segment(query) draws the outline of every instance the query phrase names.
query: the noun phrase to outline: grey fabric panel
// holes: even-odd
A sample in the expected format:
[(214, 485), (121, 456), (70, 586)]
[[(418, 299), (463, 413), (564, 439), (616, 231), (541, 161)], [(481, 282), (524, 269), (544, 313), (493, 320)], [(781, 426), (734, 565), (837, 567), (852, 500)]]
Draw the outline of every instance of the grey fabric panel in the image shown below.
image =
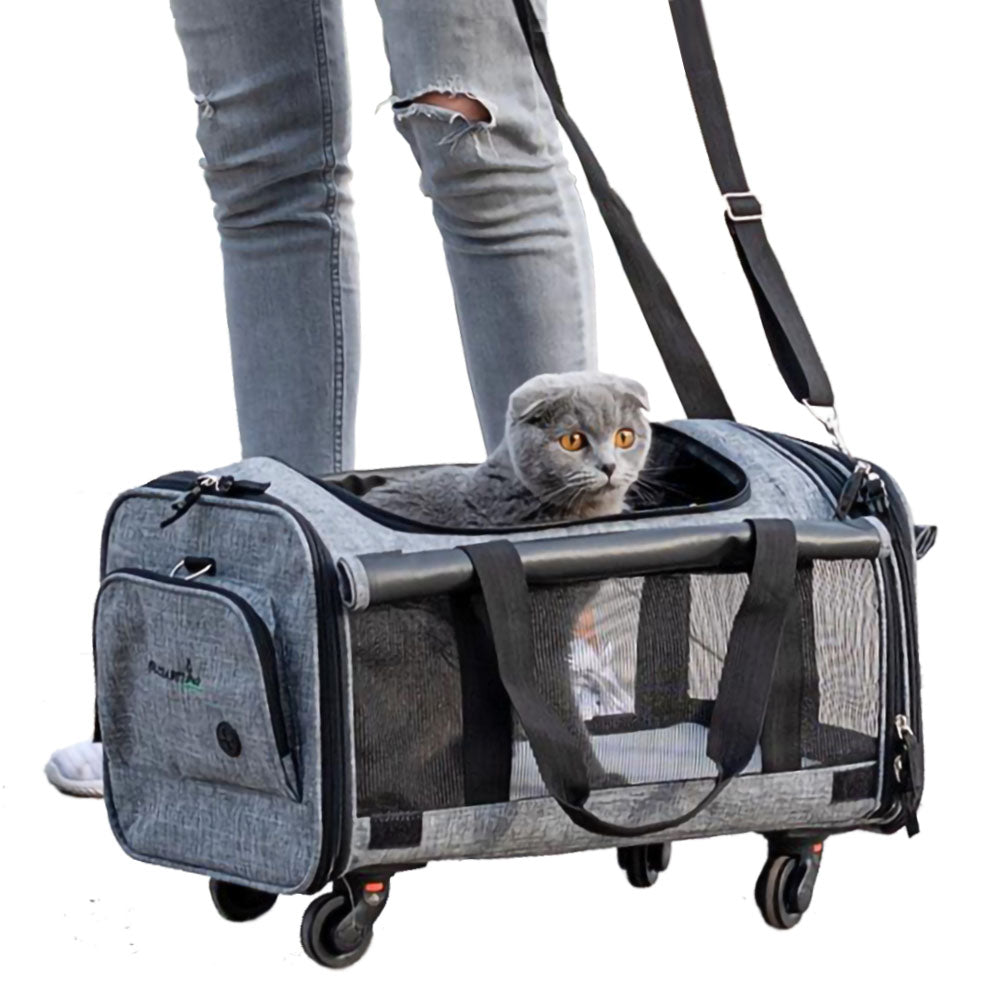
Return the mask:
[[(103, 737), (111, 769), (127, 767), (158, 775), (216, 783), (286, 797), (299, 796), (290, 761), (283, 762), (276, 748), (260, 660), (251, 630), (241, 612), (222, 595), (124, 575), (110, 577), (101, 592), (96, 625), (98, 685)], [(238, 756), (229, 756), (218, 743), (217, 726), (230, 725), (241, 741)]]
[(689, 659), (689, 693), (692, 698), (711, 700), (715, 699), (733, 624), (748, 585), (748, 576), (743, 573), (733, 574), (696, 574), (691, 576)]
[(878, 736), (881, 713), (880, 682), (880, 628), (878, 586), (872, 564), (862, 560), (814, 563), (812, 577), (816, 659), (820, 692), (819, 722), (852, 730), (874, 737)]
[[(420, 847), (370, 851), (368, 820), (359, 821), (354, 831), (351, 867), (466, 857), (492, 858), (561, 853), (614, 846), (618, 841), (581, 830), (549, 798), (533, 798), (489, 806), (424, 813), (423, 838)], [(755, 831), (804, 829), (814, 826), (832, 827), (856, 825), (865, 819), (877, 804), (872, 800), (831, 803), (834, 768), (744, 776), (734, 780), (710, 807), (683, 826), (669, 832), (671, 840)], [(711, 788), (709, 780), (641, 786), (595, 792), (588, 805), (611, 822), (636, 824), (680, 814), (695, 805)]]
[(225, 785), (201, 783), (166, 777), (162, 773), (132, 767), (116, 769), (113, 781), (113, 800), (108, 801), (109, 819), (118, 841), (130, 857), (168, 867), (217, 877), (273, 892), (290, 892), (304, 884), (303, 874), (313, 870), (319, 837), (311, 831), (307, 809), (303, 805), (276, 795), (264, 797)]
[[(175, 494), (146, 490), (124, 499), (115, 514), (108, 537), (107, 572), (133, 567), (166, 574), (185, 555), (216, 557), (219, 576), (241, 580), (241, 594), (251, 600), (255, 591), (272, 595), (270, 612), (257, 601), (253, 606), (273, 618), (277, 658), (281, 666), (283, 711), (300, 779), (301, 802), (195, 781), (179, 782), (162, 773), (159, 778), (144, 770), (136, 772), (120, 757), (108, 763), (105, 795), (112, 826), (126, 850), (143, 860), (229, 876), (273, 890), (288, 891), (304, 888), (312, 879), (320, 851), (321, 807), (316, 605), (311, 558), (301, 530), (290, 514), (270, 505), (213, 501), (227, 505), (226, 517), (209, 516), (201, 503), (165, 530), (159, 527)], [(250, 836), (249, 831), (271, 831), (279, 823), (282, 836)]]

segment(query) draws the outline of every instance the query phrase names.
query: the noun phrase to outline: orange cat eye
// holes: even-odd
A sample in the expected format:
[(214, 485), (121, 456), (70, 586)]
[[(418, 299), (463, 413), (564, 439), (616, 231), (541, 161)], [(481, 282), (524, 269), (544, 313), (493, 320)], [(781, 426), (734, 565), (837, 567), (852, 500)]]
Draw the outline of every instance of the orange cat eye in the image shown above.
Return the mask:
[(586, 445), (587, 441), (586, 436), (579, 432), (570, 432), (560, 436), (558, 440), (562, 448), (571, 452), (579, 451)]
[(621, 449), (628, 449), (634, 444), (636, 435), (634, 431), (630, 428), (620, 428), (615, 435), (615, 446)]

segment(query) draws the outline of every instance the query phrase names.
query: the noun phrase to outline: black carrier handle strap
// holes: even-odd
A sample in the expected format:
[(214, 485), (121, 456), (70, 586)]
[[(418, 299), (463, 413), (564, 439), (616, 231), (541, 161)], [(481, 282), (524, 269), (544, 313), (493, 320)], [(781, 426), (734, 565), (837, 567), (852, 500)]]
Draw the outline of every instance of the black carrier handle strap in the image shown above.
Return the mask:
[[(701, 0), (669, 0), (675, 29), (699, 125), (718, 186), (726, 201), (726, 223), (753, 294), (773, 357), (794, 399), (815, 406), (834, 406), (834, 395), (824, 367), (764, 229), (760, 203), (750, 190), (741, 162), (711, 46)], [(542, 29), (530, 0), (513, 0), (534, 64), (560, 123), (574, 147), (636, 297), (687, 416), (732, 419), (731, 410), (705, 356), (666, 281), (641, 237), (630, 211), (611, 186), (592, 149), (566, 110)]]
[(588, 183), (610, 234), (634, 294), (686, 414), (690, 418), (734, 418), (731, 409), (706, 357), (664, 276), (641, 236), (631, 212), (613, 188), (591, 147), (566, 109), (542, 28), (530, 0), (514, 0), (518, 18), (537, 72), (552, 104), (556, 116), (578, 156)]
[(834, 406), (833, 391), (817, 351), (782, 270), (764, 231), (761, 205), (750, 190), (738, 150), (710, 40), (702, 0), (671, 0), (670, 5), (676, 35), (698, 122), (716, 182), (727, 203), (725, 220), (756, 302), (772, 353), (786, 384), (796, 400), (815, 406)]
[(760, 738), (786, 620), (793, 602), (797, 553), (795, 526), (788, 520), (754, 520), (755, 551), (748, 588), (734, 622), (710, 724), (707, 751), (719, 771), (714, 785), (704, 798), (682, 815), (662, 821), (628, 827), (606, 821), (585, 807), (591, 791), (587, 765), (587, 747), (546, 700), (535, 660), (529, 593), (520, 558), (512, 542), (499, 540), (465, 547), (481, 588), (494, 646), (501, 683), (524, 729), (547, 790), (575, 824), (590, 832), (617, 837), (647, 836), (682, 825), (706, 808), (749, 762)]

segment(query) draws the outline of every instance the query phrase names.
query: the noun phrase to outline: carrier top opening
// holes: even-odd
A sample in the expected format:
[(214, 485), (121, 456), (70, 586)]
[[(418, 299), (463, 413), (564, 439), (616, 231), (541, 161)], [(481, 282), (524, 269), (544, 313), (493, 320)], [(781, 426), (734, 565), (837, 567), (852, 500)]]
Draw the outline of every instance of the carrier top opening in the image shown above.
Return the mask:
[(653, 423), (651, 443), (643, 475), (626, 497), (630, 509), (620, 514), (572, 521), (547, 521), (526, 525), (497, 525), (491, 528), (428, 524), (397, 514), (365, 501), (364, 497), (371, 489), (393, 480), (422, 472), (432, 466), (415, 466), (364, 471), (351, 471), (317, 480), (323, 486), (370, 519), (399, 531), (478, 535), (544, 530), (561, 525), (630, 520), (643, 517), (726, 509), (743, 503), (749, 495), (749, 482), (743, 470), (729, 459), (679, 430), (664, 423)]

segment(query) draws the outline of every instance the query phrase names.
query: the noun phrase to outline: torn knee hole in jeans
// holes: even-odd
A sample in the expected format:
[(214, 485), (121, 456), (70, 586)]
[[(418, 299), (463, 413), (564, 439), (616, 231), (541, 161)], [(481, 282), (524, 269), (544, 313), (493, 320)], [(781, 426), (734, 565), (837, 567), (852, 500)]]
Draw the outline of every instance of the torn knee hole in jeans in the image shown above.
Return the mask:
[(491, 105), (450, 81), (446, 86), (430, 86), (406, 97), (394, 95), (388, 99), (393, 109), (397, 122), (422, 117), (457, 126), (440, 140), (440, 145), (447, 145), (453, 149), (460, 140), (470, 135), (474, 142), (480, 135), (489, 133), (496, 125), (495, 111)]
[(196, 94), (194, 98), (199, 110), (199, 116), (202, 118), (210, 118), (214, 116), (215, 112), (215, 107), (207, 97), (203, 94)]

